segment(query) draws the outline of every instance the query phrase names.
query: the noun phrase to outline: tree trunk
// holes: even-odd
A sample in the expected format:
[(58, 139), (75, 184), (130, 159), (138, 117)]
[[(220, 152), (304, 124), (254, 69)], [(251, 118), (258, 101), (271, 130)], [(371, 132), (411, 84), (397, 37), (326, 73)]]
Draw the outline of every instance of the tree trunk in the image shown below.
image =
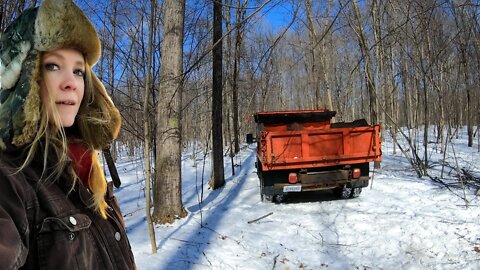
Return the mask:
[[(390, 47), (389, 64), (390, 62), (389, 68), (390, 68), (388, 77), (387, 84), (391, 90), (391, 94), (389, 96), (390, 109), (390, 113), (393, 118), (393, 121), (389, 121), (390, 123), (391, 136), (396, 138), (397, 134), (397, 127), (398, 127), (397, 123), (399, 123), (398, 118), (397, 110), (396, 108), (397, 104), (396, 99), (401, 100), (396, 96), (397, 90), (395, 84), (395, 78), (396, 74), (394, 58), (395, 59), (394, 47)], [(396, 154), (396, 147), (397, 147), (395, 143), (393, 143), (393, 154)], [(387, 120), (384, 121), (387, 122)], [(394, 123), (391, 122), (396, 122)]]
[(315, 98), (314, 101), (314, 109), (319, 109), (325, 106), (321, 97), (319, 79), (318, 77), (319, 73), (318, 63), (320, 63), (319, 59), (320, 55), (318, 52), (316, 28), (313, 21), (312, 14), (312, 5), (311, 0), (305, 0), (305, 4), (308, 24), (308, 28), (309, 48), (309, 53), (311, 56), (311, 66), (307, 70), (310, 72), (307, 72), (309, 87), (308, 85), (309, 90), (313, 90)]
[(468, 143), (468, 147), (472, 147), (473, 145), (473, 130), (472, 111), (471, 107), (472, 102), (471, 97), (471, 92), (470, 79), (468, 70), (468, 66), (466, 54), (466, 50), (464, 42), (462, 42), (460, 50), (461, 51), (461, 55), (463, 70), (463, 74), (466, 91), (466, 117), (467, 129)]
[(440, 153), (443, 153), (445, 146), (445, 137), (444, 133), (445, 125), (445, 116), (444, 101), (444, 97), (443, 76), (444, 72), (443, 63), (441, 63), (440, 70), (440, 76), (438, 86), (439, 107), (440, 111), (439, 122), (439, 132), (441, 149)]
[[(378, 124), (378, 120), (377, 113), (378, 112), (377, 105), (377, 92), (376, 87), (375, 80), (373, 76), (372, 66), (373, 66), (367, 42), (366, 34), (363, 28), (363, 24), (359, 10), (356, 1), (352, 1), (352, 5), (357, 23), (360, 47), (365, 59), (364, 60), (364, 70), (366, 79), (367, 89), (369, 94), (370, 104), (370, 116), (371, 124)], [(374, 165), (376, 169), (380, 168), (380, 162), (375, 162)]]
[(153, 254), (157, 253), (155, 233), (151, 212), (151, 173), (150, 167), (151, 161), (150, 154), (151, 150), (149, 145), (151, 141), (149, 118), (149, 105), (151, 72), (153, 48), (154, 21), (155, 15), (155, 0), (151, 0), (150, 6), (150, 11), (151, 13), (150, 18), (147, 59), (147, 64), (145, 84), (144, 105), (143, 109), (144, 121), (144, 149), (145, 171), (145, 182), (146, 212), (147, 226), (149, 231), (151, 250)]
[[(109, 74), (109, 80), (110, 96), (115, 104), (115, 68), (116, 46), (116, 38), (117, 20), (118, 0), (112, 0), (113, 17), (109, 19), (111, 23), (111, 44), (110, 51)], [(117, 155), (117, 151), (115, 141), (110, 147), (112, 159), (116, 160)]]
[[(308, 75), (309, 81), (309, 90), (313, 89), (315, 94), (315, 109), (321, 109), (326, 108), (333, 111), (333, 103), (332, 99), (329, 73), (329, 69), (327, 63), (326, 46), (326, 42), (319, 38), (312, 14), (312, 0), (305, 0), (305, 4), (308, 24), (309, 36), (309, 48), (311, 56), (311, 63), (310, 74)], [(327, 3), (323, 28), (321, 33), (321, 37), (324, 38), (329, 30), (328, 27), (330, 23), (329, 18), (328, 20), (330, 11), (331, 1), (329, 0)], [(320, 86), (324, 85), (324, 90), (322, 92)], [(324, 92), (325, 95), (321, 94)]]
[(164, 38), (161, 50), (160, 89), (160, 98), (157, 107), (157, 127), (156, 132), (159, 145), (157, 151), (155, 177), (155, 205), (153, 218), (155, 222), (160, 224), (173, 223), (175, 219), (185, 217), (187, 213), (182, 205), (181, 190), (181, 136), (182, 128), (181, 128), (183, 81), (183, 35), (185, 11), (185, 0), (166, 0), (164, 3)]
[(464, 7), (459, 7), (457, 12), (454, 6), (453, 11), (456, 26), (459, 31), (459, 51), (461, 59), (466, 96), (466, 118), (468, 141), (468, 147), (473, 147), (473, 128), (472, 105), (472, 84), (470, 80), (469, 69), (470, 65), (468, 61), (470, 57), (468, 54), (469, 47), (471, 46), (471, 31), (472, 25), (469, 25), (469, 11)]
[(369, 50), (369, 47), (367, 43), (367, 38), (363, 28), (363, 24), (362, 20), (356, 1), (352, 1), (352, 3), (354, 10), (355, 17), (357, 21), (357, 25), (359, 33), (360, 44), (361, 50), (365, 58), (364, 61), (364, 66), (365, 64), (364, 71), (366, 80), (367, 90), (369, 95), (370, 103), (370, 114), (371, 124), (378, 124), (377, 109), (377, 99), (376, 86), (373, 74), (372, 66), (372, 62)]
[[(381, 1), (377, 0), (370, 0), (370, 10), (372, 17), (372, 23), (375, 45), (375, 52), (376, 64), (375, 75), (372, 74), (372, 80), (375, 82), (380, 84), (379, 89), (381, 99), (377, 98), (375, 100), (375, 106), (377, 113), (381, 110), (380, 117), (377, 114), (377, 122), (374, 124), (381, 124), (386, 130), (388, 127), (385, 122), (385, 114), (387, 111), (386, 101), (387, 93), (385, 84), (386, 72), (385, 68), (384, 59), (384, 51), (381, 27), (380, 9)], [(381, 138), (384, 142), (384, 132), (381, 132)], [(379, 104), (383, 109), (378, 111)], [(375, 92), (377, 90), (375, 85)]]
[(238, 94), (238, 84), (239, 70), (241, 51), (241, 46), (243, 42), (243, 37), (245, 26), (244, 20), (246, 15), (246, 8), (248, 0), (244, 0), (244, 2), (241, 6), (240, 2), (242, 1), (238, 0), (236, 16), (236, 20), (237, 24), (243, 21), (242, 25), (237, 27), (236, 34), (235, 44), (234, 59), (232, 87), (232, 95), (233, 117), (234, 145), (234, 153), (237, 154), (240, 150), (240, 139), (239, 132), (240, 134), (239, 121), (239, 117)]
[[(229, 34), (225, 36), (226, 42), (226, 47), (223, 51), (224, 55), (222, 56), (225, 60), (225, 71), (224, 75), (225, 80), (222, 80), (222, 83), (225, 95), (222, 95), (223, 101), (223, 116), (225, 120), (226, 127), (223, 127), (224, 132), (222, 133), (224, 137), (222, 142), (225, 142), (228, 147), (230, 157), (234, 152), (233, 145), (234, 140), (233, 129), (233, 69), (233, 59), (234, 55), (232, 42), (233, 38), (233, 34)], [(225, 28), (228, 33), (231, 33), (233, 30), (231, 24), (231, 9), (233, 6), (233, 0), (225, 0), (224, 3), (225, 7), (224, 16)]]
[[(429, 98), (428, 92), (429, 86), (430, 85), (427, 80), (427, 72), (426, 70), (422, 70), (422, 80), (424, 99), (424, 131), (423, 135), (424, 157), (424, 162), (423, 167), (424, 175), (428, 175), (427, 170), (429, 161), (428, 152), (428, 141), (429, 135), (428, 137), (429, 129), (429, 123), (430, 123), (428, 106)], [(424, 66), (423, 62), (425, 58), (423, 45), (421, 51), (421, 64), (422, 68)], [(427, 32), (427, 40), (428, 40), (429, 35)], [(427, 42), (427, 46), (429, 45), (428, 42)]]
[(213, 164), (212, 177), (209, 185), (214, 189), (220, 188), (225, 184), (224, 175), (223, 148), (223, 143), (222, 128), (223, 124), (222, 97), (222, 88), (223, 86), (222, 81), (223, 77), (222, 64), (222, 1), (218, 0), (213, 2), (214, 13), (213, 20), (213, 44), (215, 44), (213, 50), (213, 63), (212, 67), (213, 71), (212, 107), (212, 146)]

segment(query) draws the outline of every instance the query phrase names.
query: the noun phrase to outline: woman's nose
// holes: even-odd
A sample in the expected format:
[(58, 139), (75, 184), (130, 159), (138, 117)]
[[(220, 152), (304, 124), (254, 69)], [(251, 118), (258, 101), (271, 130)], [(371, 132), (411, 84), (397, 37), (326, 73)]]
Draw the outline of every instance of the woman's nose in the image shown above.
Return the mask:
[(62, 73), (61, 89), (66, 91), (69, 90), (76, 90), (78, 85), (77, 79), (76, 79), (74, 74), (70, 72), (65, 72), (63, 75)]

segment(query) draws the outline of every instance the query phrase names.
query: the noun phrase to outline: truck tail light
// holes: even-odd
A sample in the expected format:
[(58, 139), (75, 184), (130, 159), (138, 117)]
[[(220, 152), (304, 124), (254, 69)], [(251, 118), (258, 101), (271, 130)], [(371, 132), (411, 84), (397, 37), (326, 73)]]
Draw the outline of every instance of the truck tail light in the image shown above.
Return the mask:
[(298, 175), (295, 173), (290, 173), (288, 177), (288, 179), (289, 183), (294, 184), (298, 182)]
[(356, 178), (355, 179), (360, 177), (361, 175), (361, 170), (358, 168), (354, 168), (353, 171), (352, 178)]

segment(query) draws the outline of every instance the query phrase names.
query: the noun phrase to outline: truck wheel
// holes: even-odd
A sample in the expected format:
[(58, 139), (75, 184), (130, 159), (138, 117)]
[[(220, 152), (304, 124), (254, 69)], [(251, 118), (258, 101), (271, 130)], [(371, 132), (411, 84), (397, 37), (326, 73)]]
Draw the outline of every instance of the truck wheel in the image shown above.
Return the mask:
[(354, 198), (359, 197), (362, 191), (362, 188), (353, 188), (353, 189), (351, 193), (351, 198)]
[(279, 195), (275, 195), (274, 198), (275, 203), (280, 203), (284, 202), (286, 198), (285, 194), (281, 194)]
[(271, 199), (269, 200), (268, 196), (264, 195), (264, 187), (263, 174), (261, 164), (259, 159), (257, 157), (257, 160), (255, 164), (255, 166), (257, 169), (257, 174), (259, 179), (260, 189), (261, 202), (262, 202), (266, 201), (264, 200), (271, 201)]
[(264, 202), (266, 200), (268, 200), (268, 195), (267, 197), (264, 193), (264, 187), (263, 182), (264, 181), (260, 180), (260, 191), (261, 201)]
[(262, 179), (260, 177), (259, 181), (260, 187), (259, 187), (260, 189), (260, 193), (262, 203), (264, 200), (264, 188)]
[(352, 193), (352, 188), (349, 188), (344, 185), (343, 186), (335, 188), (334, 191), (334, 192), (336, 195), (338, 197), (342, 199), (347, 199), (351, 197)]
[(271, 195), (265, 195), (264, 190), (264, 184), (263, 179), (260, 179), (260, 191), (261, 201), (264, 202), (266, 201), (271, 202), (273, 201), (273, 196)]

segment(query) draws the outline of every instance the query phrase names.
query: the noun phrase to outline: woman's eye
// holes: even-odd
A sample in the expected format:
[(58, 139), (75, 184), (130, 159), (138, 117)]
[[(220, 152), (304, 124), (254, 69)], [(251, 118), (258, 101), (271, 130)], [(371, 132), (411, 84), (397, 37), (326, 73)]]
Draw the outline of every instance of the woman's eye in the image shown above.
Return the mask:
[(74, 74), (80, 77), (84, 77), (85, 73), (83, 70), (78, 69), (74, 71)]
[(57, 64), (49, 63), (47, 64), (45, 64), (45, 69), (51, 71), (59, 70), (59, 66)]

